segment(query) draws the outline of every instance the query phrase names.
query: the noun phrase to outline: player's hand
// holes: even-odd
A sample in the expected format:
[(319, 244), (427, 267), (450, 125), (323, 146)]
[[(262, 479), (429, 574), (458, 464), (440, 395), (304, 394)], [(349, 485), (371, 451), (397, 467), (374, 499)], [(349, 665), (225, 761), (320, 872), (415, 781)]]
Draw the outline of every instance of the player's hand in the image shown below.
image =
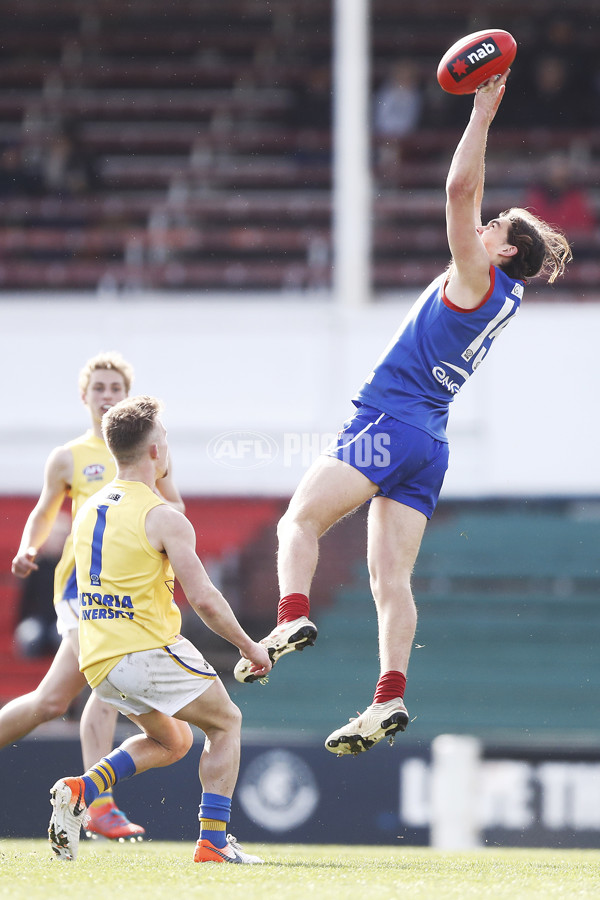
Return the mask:
[(503, 98), (505, 90), (506, 82), (510, 73), (510, 68), (506, 72), (499, 76), (493, 76), (478, 87), (475, 93), (474, 108), (486, 114), (490, 123), (493, 119)]
[(37, 554), (37, 550), (31, 546), (25, 553), (17, 554), (17, 556), (13, 559), (11, 567), (12, 573), (18, 577), (24, 578), (31, 574), (32, 571), (36, 571), (40, 568), (35, 562), (35, 558)]
[(251, 669), (252, 673), (261, 677), (267, 674), (272, 668), (272, 663), (268, 653), (264, 645), (256, 642), (252, 642), (251, 646), (245, 650), (242, 654), (245, 658), (249, 659), (253, 665)]

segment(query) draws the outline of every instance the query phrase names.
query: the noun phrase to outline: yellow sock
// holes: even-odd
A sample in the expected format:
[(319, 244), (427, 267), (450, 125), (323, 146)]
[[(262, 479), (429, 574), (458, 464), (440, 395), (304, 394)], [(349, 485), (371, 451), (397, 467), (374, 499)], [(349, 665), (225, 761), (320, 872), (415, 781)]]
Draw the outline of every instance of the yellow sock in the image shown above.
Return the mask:
[(225, 847), (227, 843), (226, 838), (226, 822), (214, 819), (200, 818), (200, 839), (205, 839), (210, 840), (213, 845), (219, 849)]

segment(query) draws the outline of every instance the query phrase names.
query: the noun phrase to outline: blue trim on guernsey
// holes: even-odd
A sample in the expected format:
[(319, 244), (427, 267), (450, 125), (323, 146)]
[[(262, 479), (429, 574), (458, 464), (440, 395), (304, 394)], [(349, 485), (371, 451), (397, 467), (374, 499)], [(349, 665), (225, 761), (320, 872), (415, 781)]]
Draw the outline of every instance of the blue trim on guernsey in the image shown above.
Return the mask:
[(104, 533), (106, 526), (106, 514), (108, 509), (108, 505), (102, 505), (97, 507), (97, 520), (93, 531), (91, 552), (90, 575), (90, 581), (93, 586), (101, 586), (100, 574), (102, 567), (102, 546)]
[(78, 598), (78, 594), (76, 572), (75, 566), (74, 566), (64, 588), (62, 596), (62, 600), (74, 600)]
[(216, 673), (212, 673), (198, 670), (199, 669), (194, 668), (184, 661), (174, 653), (170, 649), (168, 646), (163, 646), (163, 649), (169, 654), (173, 661), (190, 674), (197, 675), (204, 678), (213, 679), (217, 677)]

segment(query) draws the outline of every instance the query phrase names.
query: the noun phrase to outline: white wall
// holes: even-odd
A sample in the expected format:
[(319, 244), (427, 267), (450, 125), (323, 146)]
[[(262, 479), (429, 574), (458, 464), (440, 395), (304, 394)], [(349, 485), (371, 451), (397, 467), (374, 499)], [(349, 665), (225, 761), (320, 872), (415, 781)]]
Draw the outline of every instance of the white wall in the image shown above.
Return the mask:
[[(0, 350), (3, 367), (3, 413), (0, 434), (0, 493), (38, 493), (48, 450), (86, 429), (88, 416), (78, 397), (77, 374), (87, 358), (101, 350), (118, 349), (136, 366), (134, 392), (155, 394), (164, 400), (176, 478), (185, 494), (290, 494), (319, 446), (322, 436), (335, 432), (351, 409), (350, 399), (388, 340), (414, 297), (385, 301), (367, 309), (339, 310), (326, 300), (303, 297), (195, 299), (63, 299), (48, 295), (0, 301)], [(515, 321), (506, 329), (483, 364), (453, 404), (451, 415), (451, 463), (443, 496), (599, 494), (600, 476), (596, 455), (600, 436), (595, 389), (596, 347), (600, 324), (600, 304), (526, 304)]]

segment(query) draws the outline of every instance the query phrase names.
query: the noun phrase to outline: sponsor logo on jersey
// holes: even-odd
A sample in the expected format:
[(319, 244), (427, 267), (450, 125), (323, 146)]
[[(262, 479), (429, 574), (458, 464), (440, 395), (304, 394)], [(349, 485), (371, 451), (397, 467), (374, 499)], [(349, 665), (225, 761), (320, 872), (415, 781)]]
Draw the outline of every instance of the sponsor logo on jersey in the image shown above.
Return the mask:
[(83, 474), (87, 480), (89, 482), (102, 480), (105, 472), (105, 467), (102, 463), (88, 464), (83, 470)]
[(516, 283), (513, 288), (511, 292), (513, 294), (522, 300), (524, 292), (524, 287), (522, 284)]
[(124, 495), (124, 492), (115, 491), (113, 490), (103, 498), (108, 502), (116, 505), (120, 502)]
[(435, 379), (453, 395), (457, 393), (463, 384), (454, 380), (452, 374), (449, 374), (444, 366), (452, 370), (464, 379), (463, 383), (469, 378), (470, 374), (467, 370), (442, 360), (442, 365), (437, 365), (432, 369), (432, 373)]
[(441, 366), (435, 366), (432, 370), (432, 374), (438, 383), (452, 394), (456, 394), (460, 390), (461, 384), (453, 380)]
[(116, 619), (121, 618), (134, 619), (134, 613), (132, 599), (130, 595), (123, 596), (88, 592), (81, 592), (79, 596), (80, 604), (80, 616), (81, 620), (94, 619)]

